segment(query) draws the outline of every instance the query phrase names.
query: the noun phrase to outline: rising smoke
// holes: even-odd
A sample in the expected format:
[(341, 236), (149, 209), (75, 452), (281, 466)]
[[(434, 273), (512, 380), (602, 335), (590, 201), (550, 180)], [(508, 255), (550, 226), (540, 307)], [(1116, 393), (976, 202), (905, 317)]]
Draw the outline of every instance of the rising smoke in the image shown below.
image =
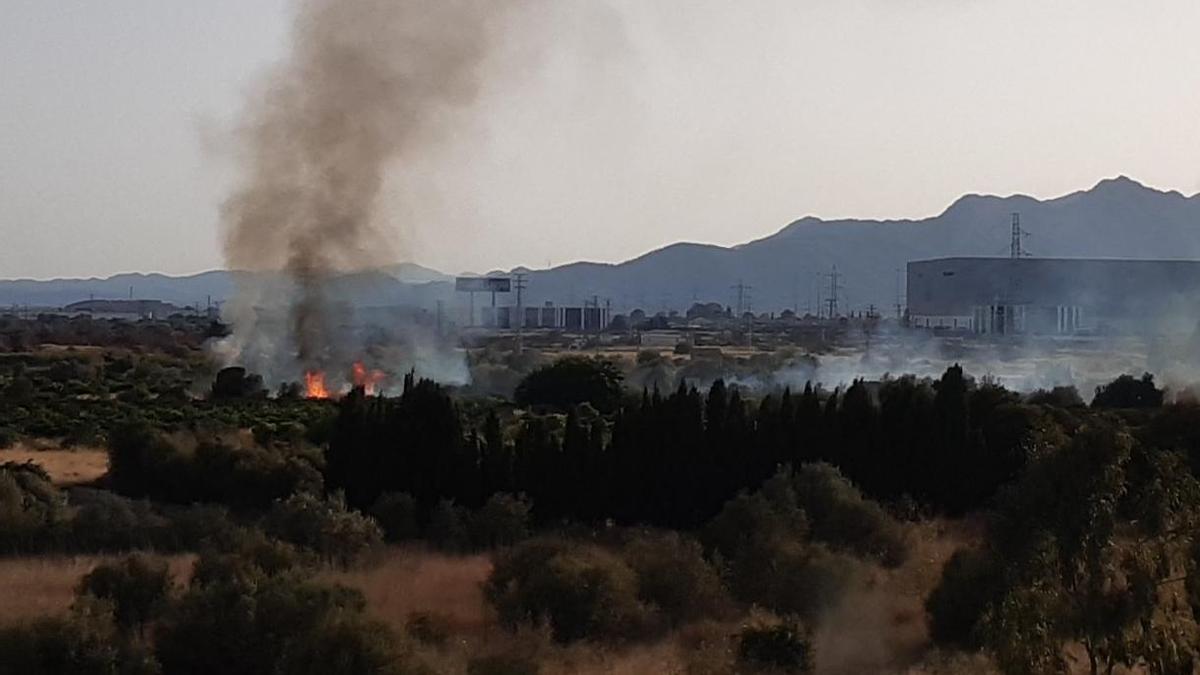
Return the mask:
[(340, 276), (403, 260), (395, 223), (382, 222), (377, 206), (389, 166), (420, 156), (438, 143), (437, 120), (445, 112), (470, 105), (479, 87), (479, 69), (493, 37), (490, 27), (522, 0), (299, 0), (288, 59), (266, 77), (255, 91), (235, 132), (243, 176), (223, 207), (226, 263), (239, 273), (239, 293), (230, 310), (236, 332), (224, 346), (227, 356), (277, 376), (348, 366), (345, 360), (347, 312), (330, 290)]

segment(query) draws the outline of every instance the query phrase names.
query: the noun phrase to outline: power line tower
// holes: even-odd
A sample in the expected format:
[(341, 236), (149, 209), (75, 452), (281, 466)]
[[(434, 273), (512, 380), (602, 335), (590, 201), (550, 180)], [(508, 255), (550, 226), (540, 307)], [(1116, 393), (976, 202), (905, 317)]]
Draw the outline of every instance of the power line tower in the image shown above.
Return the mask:
[(1010, 250), (1010, 257), (1015, 259), (1032, 255), (1023, 247), (1022, 239), (1030, 234), (1021, 228), (1019, 212), (1013, 212), (1012, 215)]
[(517, 333), (516, 338), (516, 353), (520, 355), (523, 351), (523, 328), (524, 322), (523, 297), (523, 292), (527, 286), (526, 274), (518, 272), (514, 276), (514, 284), (516, 291), (516, 316), (515, 320)]
[(902, 310), (901, 287), (901, 269), (896, 267), (895, 272), (895, 308), (897, 321), (902, 320)]
[(828, 312), (828, 318), (833, 319), (839, 315), (838, 300), (838, 294), (842, 287), (839, 283), (841, 276), (837, 270), (836, 265), (833, 265), (831, 273), (827, 275), (830, 281), (829, 292), (829, 296), (826, 300)]
[(739, 279), (737, 284), (730, 287), (736, 291), (736, 316), (740, 319), (747, 310), (747, 300), (753, 287), (744, 283)]

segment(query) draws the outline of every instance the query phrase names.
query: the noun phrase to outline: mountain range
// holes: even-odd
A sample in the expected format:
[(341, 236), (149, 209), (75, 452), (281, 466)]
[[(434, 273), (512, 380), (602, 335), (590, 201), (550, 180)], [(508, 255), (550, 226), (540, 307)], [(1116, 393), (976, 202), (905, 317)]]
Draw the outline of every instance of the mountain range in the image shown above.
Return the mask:
[[(577, 305), (594, 298), (610, 302), (616, 311), (684, 309), (695, 301), (736, 304), (737, 284), (744, 284), (743, 299), (757, 311), (811, 310), (830, 296), (832, 267), (837, 266), (839, 308), (860, 311), (870, 305), (890, 309), (904, 293), (902, 273), (907, 261), (947, 256), (1007, 256), (1010, 249), (1011, 213), (1020, 213), (1024, 248), (1034, 256), (1151, 259), (1200, 259), (1200, 196), (1157, 190), (1123, 176), (1101, 181), (1092, 188), (1045, 201), (1022, 195), (1004, 197), (969, 194), (960, 198), (941, 214), (920, 220), (825, 220), (807, 216), (764, 238), (732, 247), (679, 242), (618, 264), (581, 262), (540, 270), (527, 270), (528, 286), (525, 304)], [(189, 306), (231, 298), (239, 272), (216, 271), (177, 277), (156, 274), (124, 274), (102, 279), (0, 280), (0, 305), (60, 306), (87, 298), (152, 298)], [(410, 262), (340, 279), (338, 296), (365, 305), (406, 304), (432, 308), (439, 299), (451, 307), (465, 307), (466, 299), (454, 292), (453, 277)], [(491, 301), (479, 296), (477, 306)]]

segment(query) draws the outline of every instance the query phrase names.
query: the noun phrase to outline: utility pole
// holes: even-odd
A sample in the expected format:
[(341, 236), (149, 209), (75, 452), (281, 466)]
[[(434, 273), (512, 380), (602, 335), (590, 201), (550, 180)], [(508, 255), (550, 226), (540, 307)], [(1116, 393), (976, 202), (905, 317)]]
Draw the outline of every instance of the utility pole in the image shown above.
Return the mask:
[(515, 274), (515, 287), (517, 296), (516, 325), (517, 334), (516, 339), (516, 352), (519, 356), (523, 351), (523, 327), (524, 321), (523, 298), (523, 292), (526, 287), (526, 274), (519, 272)]
[(828, 318), (834, 319), (839, 315), (838, 300), (838, 294), (841, 288), (839, 280), (841, 276), (837, 270), (836, 265), (833, 265), (831, 273), (827, 275), (830, 281), (829, 290), (830, 294), (826, 301), (828, 309)]

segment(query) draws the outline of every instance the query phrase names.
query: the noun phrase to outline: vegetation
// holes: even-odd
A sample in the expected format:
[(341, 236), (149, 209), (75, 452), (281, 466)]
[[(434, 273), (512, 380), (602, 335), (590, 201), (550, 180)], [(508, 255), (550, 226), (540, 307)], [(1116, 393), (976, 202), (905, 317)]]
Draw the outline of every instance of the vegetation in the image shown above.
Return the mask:
[[(11, 351), (0, 353), (0, 444), (103, 445), (110, 467), (101, 479), (67, 488), (33, 463), (0, 463), (0, 552), (10, 560), (33, 554), (105, 554), (74, 581), (75, 601), (64, 614), (0, 625), (0, 672), (193, 673), (541, 672), (543, 662), (593, 650), (635, 652), (655, 640), (671, 640), (697, 656), (686, 672), (813, 672), (827, 646), (820, 629), (855, 607), (847, 604), (932, 564), (922, 598), (929, 636), (945, 663), (972, 663), (1010, 673), (1085, 671), (1193, 672), (1200, 652), (1200, 404), (1173, 401), (1149, 376), (1123, 376), (1099, 388), (1088, 406), (1071, 387), (1020, 395), (951, 367), (939, 379), (889, 378), (830, 391), (811, 385), (752, 396), (718, 379), (706, 391), (684, 382), (665, 392), (653, 386), (654, 373), (704, 367), (676, 354), (638, 353), (630, 380), (651, 384), (631, 392), (617, 365), (592, 358), (505, 357), (490, 363), (529, 374), (514, 380), (514, 400), (453, 391), (409, 375), (397, 396), (369, 396), (360, 388), (336, 401), (304, 401), (291, 386), (270, 397), (258, 376), (239, 369), (214, 370), (199, 350), (207, 325), (129, 329), (54, 320), (46, 329), (66, 346), (50, 349), (23, 323), (4, 334)], [(462, 616), (428, 607), (383, 622), (365, 594), (329, 581), (391, 556), (385, 545), (441, 550), (444, 559), (476, 561), (482, 597), (504, 636), (468, 654)], [(971, 536), (930, 564), (919, 546), (929, 530), (974, 523)], [(191, 574), (177, 575), (162, 556), (179, 552), (195, 556)]]

